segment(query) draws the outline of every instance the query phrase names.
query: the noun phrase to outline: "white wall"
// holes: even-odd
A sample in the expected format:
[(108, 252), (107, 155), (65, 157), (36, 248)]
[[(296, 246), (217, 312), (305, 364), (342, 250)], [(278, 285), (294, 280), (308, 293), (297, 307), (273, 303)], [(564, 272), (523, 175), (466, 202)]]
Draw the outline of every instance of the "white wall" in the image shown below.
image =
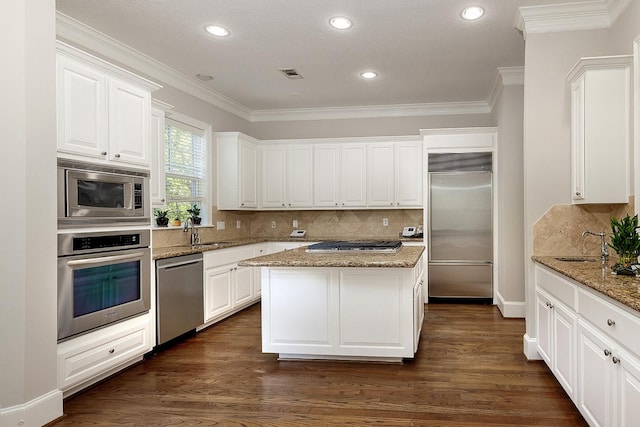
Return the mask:
[(336, 137), (395, 136), (412, 135), (419, 135), (421, 129), (476, 127), (494, 126), (491, 116), (487, 114), (471, 114), (467, 115), (454, 115), (450, 116), (444, 115), (405, 117), (388, 117), (361, 119), (305, 120), (297, 121), (263, 122), (252, 122), (250, 135), (260, 139), (327, 138)]
[(535, 339), (534, 320), (534, 290), (533, 263), (530, 259), (533, 247), (532, 230), (534, 224), (553, 204), (570, 204), (570, 98), (566, 75), (581, 57), (623, 54), (631, 54), (633, 35), (640, 32), (637, 1), (632, 3), (611, 29), (527, 35), (525, 57), (524, 134), (524, 169), (525, 215), (524, 219), (525, 247), (527, 319), (527, 338)]
[(508, 317), (524, 317), (525, 288), (524, 261), (524, 203), (523, 182), (524, 178), (523, 167), (523, 109), (524, 85), (508, 85), (502, 87), (492, 112), (495, 117), (498, 129), (498, 180), (496, 184), (499, 199), (498, 212), (498, 266), (497, 290), (498, 304), (503, 314)]
[(0, 364), (0, 424), (8, 426), (20, 425), (39, 426), (62, 414), (62, 394), (57, 391), (56, 370), (57, 302), (56, 289), (56, 219), (55, 76), (55, 5), (54, 1), (16, 0), (3, 4), (3, 22), (0, 40), (3, 57), (0, 78), (3, 99), (0, 116), (3, 133), (3, 166), (0, 170), (0, 198), (3, 202), (5, 223), (0, 232), (0, 314), (0, 341), (2, 345)]

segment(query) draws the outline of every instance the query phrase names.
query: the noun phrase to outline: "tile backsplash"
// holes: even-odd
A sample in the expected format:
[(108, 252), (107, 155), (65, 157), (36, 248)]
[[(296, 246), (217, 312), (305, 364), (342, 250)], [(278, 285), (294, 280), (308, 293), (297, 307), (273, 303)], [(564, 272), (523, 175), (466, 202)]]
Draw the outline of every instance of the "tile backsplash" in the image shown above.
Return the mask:
[(610, 242), (609, 237), (611, 233), (610, 219), (614, 216), (620, 218), (627, 214), (634, 215), (634, 198), (630, 197), (629, 204), (576, 205), (556, 205), (550, 208), (536, 223), (533, 228), (533, 254), (539, 256), (552, 256), (556, 255), (571, 256), (596, 256), (600, 254), (600, 238), (588, 235), (582, 238), (582, 231), (589, 230), (595, 232), (604, 231), (607, 236), (606, 241)]
[[(397, 239), (404, 226), (415, 226), (423, 224), (423, 209), (354, 210), (290, 211), (262, 211), (258, 212), (236, 211), (220, 211), (213, 209), (212, 222), (214, 226), (199, 227), (198, 231), (203, 242), (210, 242), (252, 237), (256, 238), (286, 238), (294, 230), (293, 221), (298, 220), (298, 229), (306, 229), (308, 238), (363, 239)], [(153, 246), (158, 247), (167, 246), (184, 245), (189, 243), (189, 233), (184, 233), (181, 228), (175, 227), (161, 228), (155, 227), (153, 231)], [(224, 222), (224, 231), (217, 227), (219, 222)], [(388, 227), (382, 224), (385, 217), (388, 221)], [(240, 220), (240, 228), (236, 227)]]

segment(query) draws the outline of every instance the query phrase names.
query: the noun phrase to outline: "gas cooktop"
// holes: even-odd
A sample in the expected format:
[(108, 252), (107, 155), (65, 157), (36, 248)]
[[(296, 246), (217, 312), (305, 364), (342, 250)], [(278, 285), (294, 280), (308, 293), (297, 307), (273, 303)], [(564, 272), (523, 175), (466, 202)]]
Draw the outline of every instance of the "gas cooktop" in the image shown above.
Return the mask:
[(402, 246), (402, 242), (385, 240), (381, 241), (373, 240), (368, 241), (326, 241), (311, 245), (307, 247), (306, 252), (321, 253), (328, 253), (342, 251), (365, 251), (387, 253), (396, 253)]

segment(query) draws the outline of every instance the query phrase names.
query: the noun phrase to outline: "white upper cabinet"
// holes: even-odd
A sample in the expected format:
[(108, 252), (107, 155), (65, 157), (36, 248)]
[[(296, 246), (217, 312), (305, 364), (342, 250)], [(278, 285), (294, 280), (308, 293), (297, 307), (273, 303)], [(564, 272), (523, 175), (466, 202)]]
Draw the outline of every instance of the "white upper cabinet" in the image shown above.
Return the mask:
[(298, 144), (296, 145), (288, 145), (287, 150), (287, 207), (292, 208), (309, 208), (313, 207), (313, 147), (308, 144)]
[(630, 140), (631, 72), (632, 56), (611, 56), (613, 57), (582, 58), (574, 67), (568, 76), (571, 86), (572, 195), (572, 203), (627, 203), (630, 193), (630, 177), (631, 159)]
[(100, 163), (114, 162), (149, 167), (151, 158), (150, 143), (150, 123), (151, 91), (158, 89), (160, 86), (58, 41), (57, 48), (57, 150), (65, 157), (82, 159), (88, 157)]
[(217, 182), (218, 210), (233, 210), (256, 209), (258, 205), (257, 190), (258, 192), (259, 161), (257, 140), (238, 132), (217, 132), (216, 136), (217, 144), (217, 169), (218, 173)]
[(287, 171), (286, 162), (286, 146), (267, 146), (261, 148), (262, 154), (262, 208), (277, 208), (282, 209), (287, 206), (286, 193), (286, 175)]
[(367, 203), (366, 196), (366, 145), (358, 143), (348, 143), (341, 146), (340, 170), (340, 203), (341, 207), (366, 207)]
[(424, 183), (423, 168), (424, 158), (422, 141), (416, 142), (406, 142), (395, 144), (395, 206), (399, 208), (421, 208), (423, 205), (423, 181)]
[(367, 163), (366, 167), (367, 173), (366, 177), (367, 197), (367, 205), (371, 207), (393, 207), (395, 204), (395, 166), (394, 145), (390, 143), (376, 143), (367, 145)]
[(313, 147), (313, 206), (323, 208), (338, 208), (340, 201), (339, 185), (340, 183), (340, 145), (336, 144), (315, 144)]

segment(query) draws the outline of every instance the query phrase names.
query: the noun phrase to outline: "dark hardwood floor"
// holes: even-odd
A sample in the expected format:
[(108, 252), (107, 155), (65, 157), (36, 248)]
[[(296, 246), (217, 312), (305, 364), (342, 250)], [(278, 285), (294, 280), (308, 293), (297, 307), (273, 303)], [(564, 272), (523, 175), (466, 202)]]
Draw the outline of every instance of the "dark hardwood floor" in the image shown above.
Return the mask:
[(345, 362), (277, 361), (275, 355), (261, 353), (260, 322), (260, 304), (256, 305), (164, 351), (102, 383), (65, 401), (64, 416), (54, 426), (88, 425), (167, 426), (171, 425), (272, 426), (499, 426), (586, 426), (585, 422), (542, 361), (527, 362), (522, 352), (522, 339), (525, 328), (523, 319), (503, 319), (495, 306), (428, 304), (419, 350), (414, 360), (402, 364), (376, 364)]

